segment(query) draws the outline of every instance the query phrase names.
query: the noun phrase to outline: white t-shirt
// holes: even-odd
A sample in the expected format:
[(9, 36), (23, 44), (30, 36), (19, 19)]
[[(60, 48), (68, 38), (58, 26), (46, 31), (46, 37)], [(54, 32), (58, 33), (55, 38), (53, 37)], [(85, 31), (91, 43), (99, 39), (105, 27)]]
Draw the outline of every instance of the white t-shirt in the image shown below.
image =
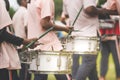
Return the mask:
[(0, 0), (0, 29), (1, 29), (11, 24), (12, 24), (12, 22), (8, 12), (6, 10), (5, 4), (4, 0)]
[(27, 26), (27, 19), (28, 21), (27, 16), (27, 9), (26, 8), (21, 6), (20, 8), (19, 6), (19, 8), (15, 14), (14, 15), (12, 21), (13, 19), (13, 26), (15, 33), (15, 35), (23, 38), (26, 38), (26, 34), (25, 29)]
[[(79, 32), (72, 32), (72, 35), (75, 36), (97, 36), (97, 29), (99, 25), (98, 21), (98, 17), (97, 16), (95, 17), (91, 17), (87, 15), (84, 11), (84, 9), (85, 9), (90, 6), (96, 6), (96, 0), (69, 0), (71, 1), (67, 0), (64, 0), (63, 5), (63, 11), (64, 13), (69, 15), (69, 19), (70, 19), (71, 26), (73, 26), (75, 30), (79, 30)], [(83, 7), (82, 11), (81, 11), (79, 16), (76, 21), (74, 25), (73, 24), (73, 23), (75, 19), (78, 14), (78, 13), (82, 7), (83, 5)]]

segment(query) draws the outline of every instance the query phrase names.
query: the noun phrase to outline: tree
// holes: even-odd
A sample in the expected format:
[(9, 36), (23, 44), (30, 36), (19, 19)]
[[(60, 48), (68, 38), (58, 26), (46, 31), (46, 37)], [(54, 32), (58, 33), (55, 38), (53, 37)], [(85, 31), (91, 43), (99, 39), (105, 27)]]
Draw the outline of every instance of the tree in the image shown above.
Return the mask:
[(62, 0), (54, 0), (55, 2), (55, 19), (58, 19), (60, 16), (62, 12)]
[(108, 0), (98, 0), (97, 6), (100, 7), (102, 6), (100, 5), (102, 5)]
[(15, 10), (11, 7), (10, 6), (9, 13), (11, 18), (12, 18), (15, 12)]

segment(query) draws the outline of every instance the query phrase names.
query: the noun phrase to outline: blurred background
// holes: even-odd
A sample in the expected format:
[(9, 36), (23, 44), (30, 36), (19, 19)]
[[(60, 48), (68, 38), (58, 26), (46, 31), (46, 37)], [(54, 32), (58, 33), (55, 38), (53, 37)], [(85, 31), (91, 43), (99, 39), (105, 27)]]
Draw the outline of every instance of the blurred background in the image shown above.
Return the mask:
[[(54, 0), (55, 2), (55, 19), (59, 19), (60, 16), (62, 11), (62, 0)], [(10, 6), (10, 11), (9, 11), (11, 18), (15, 12), (18, 8), (19, 6), (16, 1), (17, 0), (9, 0), (10, 4), (11, 8)]]

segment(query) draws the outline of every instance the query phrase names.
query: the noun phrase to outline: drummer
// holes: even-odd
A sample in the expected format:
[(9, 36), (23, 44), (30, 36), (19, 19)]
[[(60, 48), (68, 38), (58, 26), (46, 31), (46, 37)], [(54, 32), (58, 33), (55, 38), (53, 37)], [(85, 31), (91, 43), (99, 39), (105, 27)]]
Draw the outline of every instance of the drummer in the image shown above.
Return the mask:
[[(55, 32), (53, 31), (63, 31), (68, 32), (73, 29), (69, 27), (65, 27), (57, 25), (56, 25), (52, 22), (54, 22), (54, 1), (52, 0), (32, 0), (31, 4), (28, 7), (28, 19), (29, 17), (28, 26), (28, 38), (38, 37), (42, 34), (48, 29), (52, 27), (53, 27), (53, 30), (41, 38), (39, 41), (45, 45), (36, 46), (38, 47), (33, 50), (36, 50), (52, 51), (58, 51), (62, 50), (62, 45), (59, 40)], [(43, 74), (35, 74), (35, 79), (33, 80), (47, 80), (47, 75)], [(59, 75), (56, 74), (56, 79), (59, 80), (67, 80), (66, 75), (63, 74)]]
[[(19, 7), (13, 16), (12, 20), (13, 22), (13, 27), (15, 35), (20, 37), (23, 38), (27, 38), (27, 0), (17, 0), (17, 2), (19, 6)], [(19, 72), (20, 77), (19, 75), (20, 80), (27, 80), (25, 79), (30, 80), (31, 79), (31, 75), (32, 74), (28, 73), (28, 69), (29, 65), (24, 63), (21, 63), (21, 68)], [(14, 77), (15, 80), (18, 80), (17, 77), (18, 79), (17, 75), (17, 71), (13, 71), (13, 73), (12, 73)], [(17, 46), (17, 48), (18, 52), (22, 52), (23, 45), (19, 46)]]
[[(70, 35), (77, 37), (97, 37), (97, 30), (99, 26), (98, 15), (99, 14), (104, 14), (109, 12), (109, 10), (104, 9), (100, 9), (96, 8), (96, 0), (75, 0), (69, 1), (69, 0), (65, 0), (66, 3), (64, 3), (63, 8), (63, 12), (67, 15), (69, 15), (70, 24), (72, 25), (74, 22), (76, 20), (75, 24), (73, 25), (75, 26), (73, 26), (75, 30), (79, 30), (79, 32), (72, 32), (72, 34)], [(73, 74), (72, 75), (72, 79), (75, 80), (86, 80), (87, 76), (89, 79), (90, 80), (98, 80), (98, 78), (96, 68), (96, 64), (97, 52), (96, 55), (94, 55), (87, 53), (89, 54), (83, 54), (82, 57), (82, 64), (78, 66), (80, 67), (75, 68), (78, 70)], [(78, 58), (74, 59), (77, 60), (74, 62), (78, 63)], [(76, 15), (77, 16), (78, 16), (77, 21), (76, 19)], [(80, 10), (80, 14), (78, 15), (78, 14)], [(66, 2), (68, 1), (68, 3)], [(113, 10), (112, 12), (114, 12)], [(79, 45), (81, 45), (80, 43)], [(77, 54), (76, 52), (75, 54)]]
[[(108, 70), (108, 62), (110, 54), (112, 54), (115, 66), (116, 78), (116, 80), (120, 80), (120, 70), (119, 59), (117, 58), (120, 58), (119, 55), (120, 55), (119, 51), (120, 53), (119, 48), (118, 41), (118, 37), (120, 34), (120, 30), (119, 21), (120, 15), (119, 17), (116, 13), (115, 15), (107, 15), (111, 17), (109, 19), (114, 21), (113, 28), (109, 28), (109, 25), (105, 30), (104, 28), (100, 28), (101, 42), (101, 48), (102, 46), (101, 51), (101, 55), (102, 55), (101, 59), (100, 74), (100, 80), (105, 80), (106, 75)], [(107, 2), (101, 7), (111, 10), (119, 11), (117, 12), (120, 14), (119, 10), (120, 6), (120, 1), (118, 0), (107, 0)], [(105, 19), (104, 17), (103, 20)]]
[(37, 39), (36, 38), (34, 39), (25, 39), (18, 37), (15, 36), (8, 32), (7, 29), (12, 23), (12, 22), (8, 13), (6, 9), (4, 0), (0, 0), (0, 14), (1, 12), (0, 17), (0, 80), (9, 80), (9, 70), (11, 70), (20, 69), (21, 67), (18, 55), (16, 50), (12, 44), (20, 46), (22, 44), (26, 45), (32, 41)]

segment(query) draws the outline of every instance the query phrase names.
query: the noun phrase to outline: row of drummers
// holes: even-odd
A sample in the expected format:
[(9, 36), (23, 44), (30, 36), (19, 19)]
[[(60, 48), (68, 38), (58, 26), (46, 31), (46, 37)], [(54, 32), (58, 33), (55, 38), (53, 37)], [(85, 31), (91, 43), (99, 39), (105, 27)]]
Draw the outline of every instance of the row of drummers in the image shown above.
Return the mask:
[(99, 26), (100, 24), (98, 32), (98, 34), (99, 32), (98, 37), (81, 36), (74, 36), (64, 37), (61, 39), (59, 40), (62, 42), (63, 46), (63, 51), (64, 51), (79, 52), (80, 54), (85, 53), (91, 52), (91, 53), (95, 52), (99, 49), (98, 45), (99, 47), (99, 42), (100, 38), (105, 38), (107, 36), (117, 35), (119, 38), (120, 32), (119, 21), (120, 17), (118, 16), (112, 16), (111, 19), (100, 19), (99, 22)]
[[(41, 73), (47, 74), (52, 73), (57, 74), (66, 73), (67, 74), (71, 73), (72, 60), (72, 56), (73, 52), (75, 54), (93, 54), (91, 55), (95, 54), (95, 56), (98, 52), (99, 48), (99, 43), (100, 39), (99, 37), (79, 36), (69, 36), (67, 39), (66, 37), (61, 40), (61, 41), (63, 45), (63, 50), (61, 51), (43, 51), (39, 50), (33, 51), (35, 50), (31, 51), (26, 51), (22, 53), (18, 54), (20, 55), (21, 62), (24, 63), (30, 64), (30, 72), (38, 73), (43, 74)], [(100, 27), (99, 27), (102, 38), (105, 38), (107, 36), (118, 35), (119, 37), (120, 33), (119, 22), (119, 18), (118, 16), (116, 17), (116, 16), (112, 18), (114, 19), (100, 19)], [(49, 65), (49, 69), (48, 67)]]

